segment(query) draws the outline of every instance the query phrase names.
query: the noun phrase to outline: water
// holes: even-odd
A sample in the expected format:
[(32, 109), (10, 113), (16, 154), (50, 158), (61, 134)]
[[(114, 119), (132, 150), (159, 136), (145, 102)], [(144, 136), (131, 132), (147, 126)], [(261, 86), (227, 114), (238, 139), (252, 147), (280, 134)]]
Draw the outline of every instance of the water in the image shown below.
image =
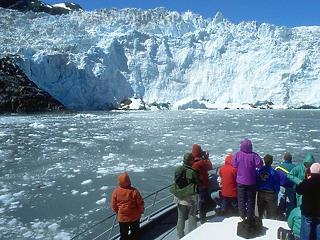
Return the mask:
[(215, 165), (221, 164), (227, 152), (237, 150), (241, 139), (246, 137), (252, 139), (255, 151), (262, 155), (269, 153), (279, 160), (285, 151), (293, 153), (294, 161), (300, 162), (306, 152), (312, 152), (319, 160), (320, 126), (318, 122), (320, 111), (312, 110), (260, 110), (242, 111), (226, 110), (222, 111), (170, 111), (148, 112), (94, 112), (78, 114), (10, 116), (0, 116), (0, 239), (68, 239), (86, 227), (111, 214), (109, 202), (111, 193), (117, 183), (117, 174), (128, 170), (134, 186), (138, 187), (144, 196), (171, 183), (174, 169), (181, 162), (183, 154), (191, 149), (192, 143), (198, 143), (210, 152), (210, 157)]

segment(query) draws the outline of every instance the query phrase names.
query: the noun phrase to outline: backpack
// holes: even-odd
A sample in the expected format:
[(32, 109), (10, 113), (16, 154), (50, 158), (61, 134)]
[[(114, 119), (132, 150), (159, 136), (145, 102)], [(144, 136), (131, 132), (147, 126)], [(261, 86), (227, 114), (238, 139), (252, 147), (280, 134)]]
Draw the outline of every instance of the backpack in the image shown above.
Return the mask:
[(252, 222), (250, 222), (247, 220), (242, 221), (238, 223), (237, 228), (237, 235), (243, 238), (248, 239), (255, 238), (264, 234), (264, 228), (263, 230), (262, 220), (259, 218), (255, 217), (254, 221)]
[(181, 166), (177, 168), (175, 172), (174, 179), (175, 184), (180, 188), (183, 188), (187, 186), (188, 184), (188, 180), (186, 176), (186, 168), (182, 166)]

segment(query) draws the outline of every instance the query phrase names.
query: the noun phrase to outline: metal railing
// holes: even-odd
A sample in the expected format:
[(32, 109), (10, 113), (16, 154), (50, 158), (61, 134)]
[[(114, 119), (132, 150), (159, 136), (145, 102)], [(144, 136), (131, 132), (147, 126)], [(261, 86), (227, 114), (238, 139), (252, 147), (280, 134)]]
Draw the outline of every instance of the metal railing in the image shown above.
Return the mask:
[[(93, 239), (91, 240), (105, 239), (116, 240), (119, 236), (119, 231), (114, 230), (119, 229), (119, 225), (117, 220), (117, 216), (115, 213), (97, 222), (71, 238), (71, 240), (80, 239)], [(142, 224), (146, 224), (151, 221), (154, 216), (170, 205), (170, 203), (173, 203), (173, 195), (169, 192), (169, 188), (173, 185), (171, 184), (158, 190), (150, 194), (143, 198), (145, 203), (145, 212), (140, 223)], [(103, 232), (98, 235), (89, 237), (100, 230), (98, 230), (92, 231), (99, 226), (101, 227), (101, 225), (111, 219), (112, 219), (112, 223), (110, 227), (105, 230), (101, 230)], [(213, 171), (217, 176), (220, 166), (213, 168), (212, 172)], [(152, 204), (148, 204), (149, 201)]]
[[(71, 240), (80, 239), (87, 239), (86, 236), (90, 239), (94, 240), (103, 239), (115, 239), (119, 236), (119, 231), (114, 231), (119, 228), (117, 219), (117, 215), (115, 213), (101, 220), (72, 237)], [(172, 184), (169, 185), (158, 190), (144, 197), (145, 205), (145, 212), (142, 217), (141, 224), (147, 224), (158, 211), (162, 208), (166, 206), (170, 203), (172, 203), (173, 196), (168, 190)], [(112, 219), (112, 225), (104, 231), (98, 235), (89, 237), (89, 235), (94, 235), (93, 230), (104, 223)], [(152, 204), (147, 204), (150, 202)]]

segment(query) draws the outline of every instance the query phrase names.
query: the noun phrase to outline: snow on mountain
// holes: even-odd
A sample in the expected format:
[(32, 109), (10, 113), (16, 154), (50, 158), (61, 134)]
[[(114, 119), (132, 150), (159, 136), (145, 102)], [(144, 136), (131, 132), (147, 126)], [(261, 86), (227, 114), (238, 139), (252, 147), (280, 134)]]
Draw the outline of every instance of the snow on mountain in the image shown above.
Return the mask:
[(205, 19), (201, 16), (189, 12), (181, 14), (160, 8), (150, 10), (130, 9), (114, 9), (89, 12), (81, 11), (59, 16), (54, 16), (43, 13), (22, 13), (0, 8), (0, 56), (15, 55), (19, 65), (30, 79), (69, 108), (78, 109), (105, 109), (118, 107), (122, 101), (131, 98), (141, 98), (147, 103), (170, 103), (172, 107), (183, 101), (184, 106), (190, 98), (190, 105), (203, 107), (203, 103), (207, 106), (236, 106), (261, 102), (271, 102), (277, 106), (299, 107), (303, 105), (320, 106), (320, 27), (298, 27), (294, 28), (280, 27), (264, 23), (248, 22), (233, 24), (219, 13), (212, 19)]

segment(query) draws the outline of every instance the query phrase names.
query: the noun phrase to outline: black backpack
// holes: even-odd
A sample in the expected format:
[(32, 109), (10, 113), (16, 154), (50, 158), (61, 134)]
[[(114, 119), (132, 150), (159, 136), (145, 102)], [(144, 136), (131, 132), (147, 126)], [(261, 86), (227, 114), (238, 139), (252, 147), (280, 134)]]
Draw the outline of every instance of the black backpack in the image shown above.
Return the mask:
[(179, 188), (183, 188), (187, 186), (188, 184), (188, 180), (186, 176), (186, 171), (187, 169), (183, 166), (181, 166), (177, 168), (175, 172), (174, 179), (175, 183)]

